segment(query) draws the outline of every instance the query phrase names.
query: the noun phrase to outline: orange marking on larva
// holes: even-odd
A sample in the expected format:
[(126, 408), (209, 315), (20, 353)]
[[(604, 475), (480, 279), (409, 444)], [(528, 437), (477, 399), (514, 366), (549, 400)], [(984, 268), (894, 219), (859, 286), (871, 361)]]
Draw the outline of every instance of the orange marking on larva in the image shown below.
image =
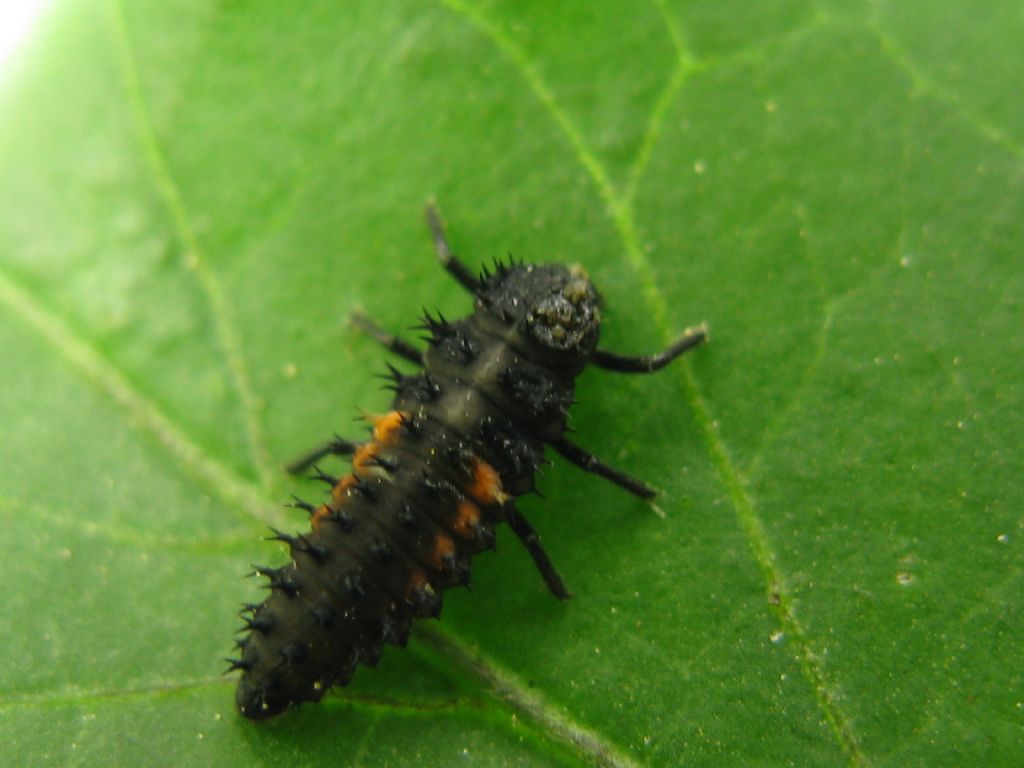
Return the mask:
[(370, 442), (362, 445), (355, 451), (353, 458), (353, 468), (361, 474), (371, 468), (367, 463), (378, 453), (380, 446), (374, 442)]
[(347, 497), (347, 491), (357, 484), (358, 479), (353, 473), (345, 476), (332, 488), (331, 493), (332, 498), (335, 502), (340, 503), (344, 501)]
[(417, 569), (411, 573), (406, 589), (406, 597), (412, 597), (419, 588), (423, 587), (429, 583), (426, 574), (421, 570)]
[(324, 504), (318, 507), (312, 514), (311, 519), (311, 526), (314, 531), (318, 530), (319, 527), (323, 520), (329, 516), (332, 511), (328, 505)]
[(455, 545), (453, 540), (447, 534), (439, 533), (435, 536), (434, 545), (434, 549), (432, 555), (431, 562), (437, 569), (442, 570), (445, 568), (445, 560), (455, 554)]
[(411, 417), (407, 412), (395, 410), (382, 415), (367, 414), (366, 418), (373, 424), (373, 436), (375, 441), (384, 445), (389, 445), (394, 441), (401, 428), (403, 422)]
[(502, 504), (512, 498), (503, 491), (501, 479), (497, 471), (490, 465), (481, 459), (476, 458), (473, 465), (471, 483), (464, 489), (474, 499), (482, 504)]
[(464, 538), (468, 538), (474, 535), (477, 531), (479, 527), (481, 514), (479, 507), (468, 499), (464, 499), (459, 502), (457, 509), (457, 513), (453, 528), (455, 532)]

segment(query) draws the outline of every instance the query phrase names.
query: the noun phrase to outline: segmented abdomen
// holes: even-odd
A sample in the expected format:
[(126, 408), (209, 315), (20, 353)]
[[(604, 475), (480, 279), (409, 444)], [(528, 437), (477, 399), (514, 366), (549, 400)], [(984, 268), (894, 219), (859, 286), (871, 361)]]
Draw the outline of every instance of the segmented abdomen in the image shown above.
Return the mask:
[(494, 545), (494, 527), (503, 520), (503, 503), (532, 489), (534, 473), (543, 459), (541, 433), (562, 433), (565, 408), (572, 399), (572, 380), (565, 381), (529, 359), (529, 349), (477, 322), (478, 315), (454, 324), (431, 320), (432, 336), (424, 373), (408, 377), (394, 371), (395, 409), (371, 420), (373, 437), (353, 455), (352, 472), (332, 482), (329, 500), (311, 511), (311, 532), (296, 536), (276, 535), (290, 545), (292, 562), (278, 569), (256, 569), (268, 578), (271, 594), (262, 605), (247, 607), (247, 635), (242, 641), (237, 706), (249, 718), (270, 717), (300, 702), (319, 700), (330, 687), (347, 684), (359, 663), (375, 665), (385, 643), (405, 645), (413, 618), (438, 616), (444, 588), (468, 582), (471, 556)]

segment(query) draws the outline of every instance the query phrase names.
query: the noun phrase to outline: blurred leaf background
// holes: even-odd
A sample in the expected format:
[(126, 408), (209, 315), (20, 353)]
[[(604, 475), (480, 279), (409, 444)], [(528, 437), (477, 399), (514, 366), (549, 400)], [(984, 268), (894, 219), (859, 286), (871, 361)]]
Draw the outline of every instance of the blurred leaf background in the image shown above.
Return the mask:
[[(1021, 434), (1023, 430), (1024, 12), (1005, 0), (564, 1), (390, 0), (285, 4), (259, 0), (64, 0), (55, 4), (0, 79), (0, 514), (5, 552), (0, 560), (0, 731), (4, 765), (614, 765), (1017, 765), (1024, 751)], [(381, 350), (346, 324), (355, 307), (400, 330), (426, 305), (457, 317), (470, 303), (435, 264), (420, 209), (430, 194), (439, 198), (457, 250), (473, 263), (504, 256), (583, 263), (606, 298), (604, 346), (623, 352), (652, 351), (694, 323), (708, 322), (713, 342), (657, 377), (584, 374), (573, 419), (582, 445), (661, 488), (660, 512), (556, 460), (540, 481), (546, 498), (523, 502), (576, 596), (564, 606), (549, 598), (521, 547), (503, 530), (498, 554), (478, 558), (473, 590), (449, 593), (442, 622), (326, 700), (266, 726), (243, 721), (233, 710), (232, 680), (221, 676), (240, 602), (259, 596), (248, 563), (282, 560), (280, 550), (259, 540), (268, 525), (305, 525), (278, 505), (291, 493), (319, 493), (282, 473), (281, 463), (334, 431), (358, 435), (357, 409), (383, 410)]]

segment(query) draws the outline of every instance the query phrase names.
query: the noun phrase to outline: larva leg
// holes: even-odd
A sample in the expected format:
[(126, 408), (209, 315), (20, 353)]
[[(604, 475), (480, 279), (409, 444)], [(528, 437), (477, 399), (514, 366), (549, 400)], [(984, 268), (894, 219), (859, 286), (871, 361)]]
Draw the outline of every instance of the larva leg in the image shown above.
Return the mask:
[(359, 445), (336, 436), (329, 441), (313, 449), (286, 465), (285, 470), (291, 474), (297, 474), (302, 473), (322, 458), (329, 455), (352, 455)]
[(688, 350), (692, 349), (704, 342), (706, 338), (706, 332), (703, 328), (688, 332), (666, 349), (658, 353), (642, 356), (624, 356), (601, 350), (595, 350), (591, 362), (595, 365), (606, 370), (625, 373), (649, 373), (659, 370)]
[(557, 598), (563, 600), (569, 599), (570, 595), (562, 580), (547, 555), (536, 532), (530, 524), (516, 508), (509, 506), (505, 506), (506, 519), (510, 527), (528, 551), (551, 593)]
[(424, 365), (423, 353), (410, 343), (386, 331), (363, 314), (354, 312), (350, 317), (352, 324), (372, 337), (390, 351), (408, 361), (420, 366)]
[(433, 203), (428, 203), (425, 209), (425, 217), (436, 247), (438, 258), (443, 267), (465, 288), (472, 293), (476, 293), (481, 286), (479, 281), (469, 268), (456, 256), (452, 253), (448, 243), (438, 209)]
[(549, 444), (562, 456), (585, 471), (604, 477), (640, 498), (649, 499), (655, 495), (655, 491), (641, 481), (603, 463), (591, 454), (563, 437), (552, 440)]

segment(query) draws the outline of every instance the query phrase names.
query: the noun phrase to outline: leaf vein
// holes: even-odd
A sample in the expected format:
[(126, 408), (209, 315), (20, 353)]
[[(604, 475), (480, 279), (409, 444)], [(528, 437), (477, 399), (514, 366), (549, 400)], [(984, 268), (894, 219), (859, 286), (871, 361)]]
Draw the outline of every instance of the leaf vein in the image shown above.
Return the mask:
[(741, 65), (758, 65), (767, 62), (769, 52), (778, 49), (783, 50), (800, 42), (812, 34), (836, 23), (835, 19), (819, 8), (817, 12), (801, 24), (775, 36), (766, 38), (748, 46), (719, 55), (704, 56), (694, 61), (694, 67), (705, 72)]
[(526, 686), (514, 675), (478, 654), (449, 632), (428, 625), (421, 628), (420, 635), (435, 650), (460, 666), (469, 670), (488, 685), (500, 699), (527, 715), (549, 733), (577, 748), (581, 754), (600, 765), (609, 768), (640, 768), (640, 764), (624, 753), (604, 736), (589, 729), (557, 710), (554, 705)]
[(622, 202), (626, 204), (632, 204), (642, 178), (661, 133), (661, 127), (670, 108), (691, 74), (696, 71), (695, 60), (686, 43), (685, 37), (672, 18), (664, 0), (653, 0), (654, 4), (663, 18), (664, 24), (676, 52), (676, 63), (666, 85), (656, 101), (648, 118), (639, 150), (630, 168), (627, 183)]
[(879, 14), (879, 0), (871, 0), (872, 14), (866, 25), (867, 29), (876, 37), (882, 50), (889, 58), (910, 80), (913, 96), (929, 95), (950, 108), (962, 121), (986, 141), (1006, 151), (1019, 160), (1024, 160), (1024, 145), (1020, 144), (1003, 128), (991, 122), (967, 106), (959, 95), (952, 90), (936, 82), (923, 71), (896, 38), (885, 29)]
[(571, 146), (578, 161), (594, 181), (600, 196), (612, 215), (619, 207), (619, 202), (608, 174), (566, 112), (558, 102), (550, 88), (524, 52), (504, 31), (476, 7), (461, 0), (437, 0), (443, 5), (456, 14), (466, 19), (489, 39), (502, 54), (513, 64), (543, 107), (547, 110)]
[(252, 543), (251, 531), (246, 527), (245, 533), (225, 533), (198, 539), (194, 534), (187, 536), (171, 536), (164, 534), (151, 534), (141, 530), (121, 525), (110, 520), (96, 521), (75, 512), (64, 504), (53, 508), (35, 504), (28, 504), (12, 498), (0, 496), (0, 513), (9, 512), (13, 515), (46, 521), (47, 528), (55, 527), (67, 532), (73, 532), (87, 539), (101, 538), (111, 542), (129, 545), (136, 552), (164, 552), (172, 550), (200, 553), (223, 553), (245, 549)]
[[(73, 705), (92, 704), (131, 698), (153, 698), (214, 688), (222, 688), (234, 684), (232, 679), (219, 675), (215, 677), (187, 679), (174, 682), (118, 686), (107, 688), (82, 688), (75, 686), (67, 686), (49, 691), (17, 693), (0, 695), (0, 711), (29, 707), (36, 708), (57, 708)], [(343, 701), (346, 707), (373, 712), (378, 719), (383, 712), (436, 713), (462, 711), (476, 706), (468, 700), (449, 699), (427, 702), (423, 701), (411, 702), (361, 695), (350, 695)]]
[(143, 93), (136, 60), (127, 29), (120, 0), (111, 0), (112, 25), (122, 72), (123, 84), (140, 145), (161, 197), (169, 212), (178, 237), (185, 251), (183, 255), (186, 268), (194, 273), (209, 305), (218, 343), (224, 355), (233, 384), (241, 402), (242, 416), (252, 461), (263, 488), (271, 487), (273, 476), (272, 463), (263, 437), (259, 414), (259, 401), (252, 388), (239, 335), (231, 319), (232, 311), (219, 279), (208, 263), (190, 218), (179, 187), (172, 176), (164, 153), (159, 143)]
[(106, 392), (129, 416), (129, 423), (144, 428), (185, 468), (233, 506), (237, 506), (249, 515), (267, 524), (282, 524), (282, 514), (273, 512), (263, 496), (253, 484), (240, 478), (231, 470), (208, 454), (206, 450), (195, 443), (153, 401), (137, 390), (125, 375), (109, 360), (84, 340), (80, 338), (59, 318), (42, 305), (40, 300), (15, 283), (6, 273), (0, 270), (0, 301), (46, 340), (67, 363), (82, 374), (84, 378)]
[(821, 306), (821, 319), (814, 337), (814, 349), (811, 359), (802, 372), (787, 402), (779, 408), (762, 431), (758, 445), (751, 455), (743, 472), (748, 479), (756, 476), (770, 446), (800, 406), (802, 400), (815, 378), (827, 352), (829, 337), (837, 309), (842, 304), (842, 298), (830, 298), (822, 260), (819, 251), (809, 241), (807, 214), (803, 206), (797, 206), (795, 211), (800, 224), (801, 236), (800, 240), (810, 261)]
[(120, 687), (83, 689), (76, 686), (69, 686), (47, 691), (10, 694), (0, 696), (0, 710), (28, 707), (53, 707), (66, 706), (73, 703), (96, 703), (106, 700), (140, 697), (153, 697), (178, 692), (225, 685), (223, 677), (209, 677), (178, 681), (173, 683), (160, 683)]
[(815, 649), (808, 632), (796, 615), (794, 600), (764, 524), (758, 512), (746, 478), (733, 460), (712, 416), (711, 411), (699, 389), (691, 367), (684, 364), (681, 368), (684, 395), (693, 408), (714, 465), (735, 509), (739, 523), (749, 542), (757, 565), (765, 582), (767, 596), (779, 623), (792, 640), (801, 669), (811, 686), (817, 703), (839, 744), (846, 753), (851, 764), (860, 766), (869, 764), (861, 751), (848, 717), (839, 703), (839, 692), (828, 678), (821, 656)]

